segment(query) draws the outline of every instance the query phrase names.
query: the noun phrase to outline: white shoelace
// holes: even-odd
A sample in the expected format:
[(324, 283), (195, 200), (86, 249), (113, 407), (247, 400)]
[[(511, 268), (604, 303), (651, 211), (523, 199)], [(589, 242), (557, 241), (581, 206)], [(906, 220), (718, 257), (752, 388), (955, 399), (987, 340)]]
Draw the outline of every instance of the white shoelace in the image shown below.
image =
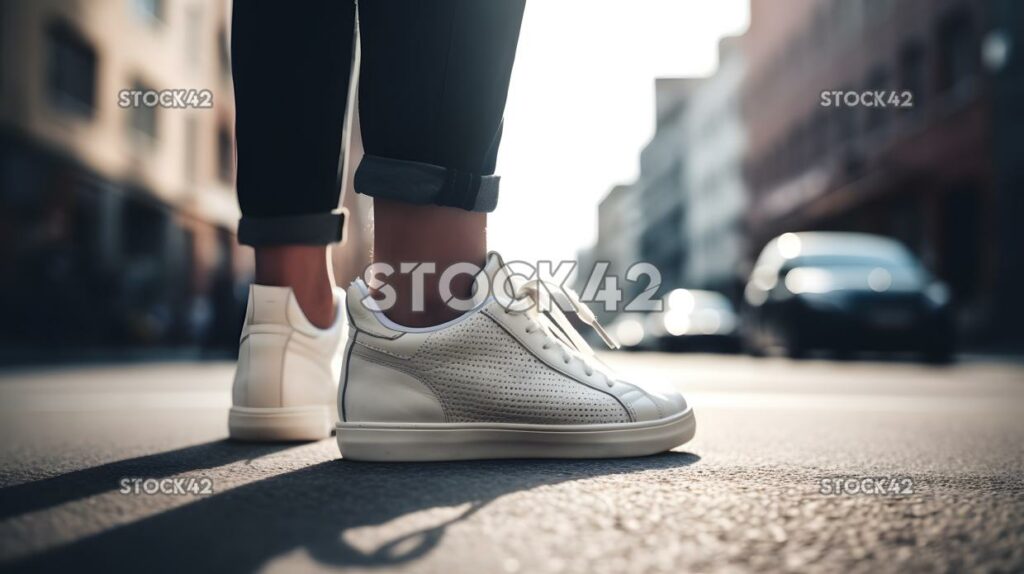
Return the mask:
[[(577, 315), (581, 321), (593, 328), (609, 348), (616, 349), (620, 347), (619, 343), (601, 326), (592, 312), (579, 298), (573, 290), (538, 279), (531, 279), (516, 285), (514, 291), (514, 299), (521, 301), (525, 298), (529, 298), (530, 305), (522, 309), (505, 309), (510, 313), (524, 313), (531, 320), (526, 330), (527, 334), (540, 333), (549, 339), (542, 345), (542, 349), (547, 350), (555, 346), (559, 349), (563, 362), (568, 365), (573, 358), (582, 363), (586, 376), (593, 376), (597, 364), (604, 375), (607, 386), (612, 387), (614, 383), (607, 369), (596, 356), (591, 346), (587, 343), (560, 309), (566, 308)], [(552, 296), (552, 301), (545, 301), (545, 294)]]

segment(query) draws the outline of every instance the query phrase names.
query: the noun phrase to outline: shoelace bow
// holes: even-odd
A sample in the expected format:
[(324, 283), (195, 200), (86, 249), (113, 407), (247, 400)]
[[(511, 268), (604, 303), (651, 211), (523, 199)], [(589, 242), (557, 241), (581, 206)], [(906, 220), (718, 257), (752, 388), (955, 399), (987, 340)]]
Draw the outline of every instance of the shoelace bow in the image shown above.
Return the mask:
[[(529, 297), (530, 306), (520, 309), (506, 309), (510, 313), (525, 313), (530, 319), (530, 324), (525, 331), (530, 334), (540, 331), (554, 341), (544, 342), (542, 348), (546, 350), (553, 346), (557, 346), (566, 365), (574, 358), (581, 361), (587, 377), (594, 375), (594, 363), (600, 363), (592, 348), (582, 337), (562, 311), (567, 309), (576, 314), (581, 321), (593, 328), (609, 348), (617, 349), (621, 346), (599, 323), (593, 313), (579, 298), (573, 290), (538, 279), (532, 279), (518, 284), (514, 290), (514, 298), (519, 301)], [(607, 386), (612, 387), (614, 383), (605, 370)], [(544, 301), (545, 294), (550, 295), (551, 301)]]

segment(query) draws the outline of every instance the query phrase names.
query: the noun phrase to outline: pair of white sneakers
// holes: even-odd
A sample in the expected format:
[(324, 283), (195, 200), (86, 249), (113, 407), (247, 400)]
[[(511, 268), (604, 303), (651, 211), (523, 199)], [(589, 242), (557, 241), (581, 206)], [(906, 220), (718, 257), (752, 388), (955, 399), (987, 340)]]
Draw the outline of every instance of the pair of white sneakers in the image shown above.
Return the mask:
[[(681, 395), (670, 387), (623, 382), (602, 364), (556, 306), (508, 305), (485, 292), (479, 295), (472, 309), (452, 321), (429, 328), (408, 328), (393, 323), (374, 304), (364, 283), (358, 279), (346, 291), (336, 290), (338, 314), (331, 328), (319, 329), (308, 322), (289, 287), (251, 286), (229, 416), (229, 435), (243, 441), (323, 440), (335, 430), (342, 457), (360, 460), (397, 461), (508, 458), (594, 458), (650, 455), (686, 443), (695, 433), (695, 416)], [(532, 304), (540, 300), (545, 286), (536, 281), (515, 281), (513, 296)], [(568, 304), (608, 340), (586, 307), (573, 297)], [(499, 255), (492, 253), (483, 272), (493, 279), (504, 266)]]

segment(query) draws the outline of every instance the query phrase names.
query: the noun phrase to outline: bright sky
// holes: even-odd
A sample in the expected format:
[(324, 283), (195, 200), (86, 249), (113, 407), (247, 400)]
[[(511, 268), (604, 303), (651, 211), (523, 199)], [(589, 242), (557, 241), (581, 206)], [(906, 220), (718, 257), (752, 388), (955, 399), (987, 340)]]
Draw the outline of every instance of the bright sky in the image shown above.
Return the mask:
[(654, 124), (653, 82), (656, 77), (709, 75), (717, 64), (717, 40), (724, 35), (742, 33), (748, 24), (748, 0), (535, 0), (527, 4), (505, 116), (505, 128), (497, 169), (502, 178), (498, 211), (489, 217), (489, 245), (511, 260), (574, 259), (578, 250), (592, 244), (596, 236), (597, 203), (614, 184), (631, 182), (638, 174), (639, 152), (652, 135)]

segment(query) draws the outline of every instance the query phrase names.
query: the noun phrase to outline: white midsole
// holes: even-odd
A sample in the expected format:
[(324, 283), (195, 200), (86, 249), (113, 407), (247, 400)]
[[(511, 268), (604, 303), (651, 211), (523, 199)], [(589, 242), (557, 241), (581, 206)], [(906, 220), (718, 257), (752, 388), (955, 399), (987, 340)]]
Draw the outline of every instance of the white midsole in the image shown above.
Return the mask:
[(250, 407), (234, 406), (230, 409), (228, 424), (230, 437), (240, 440), (261, 441), (297, 441), (318, 440), (330, 436), (335, 418), (331, 413), (332, 409), (327, 406), (275, 407)]
[(343, 456), (350, 459), (383, 461), (450, 460), (501, 458), (597, 458), (641, 456), (669, 450), (690, 440), (695, 432), (695, 418), (691, 408), (676, 415), (652, 421), (614, 424), (566, 425), (546, 425), (503, 423), (400, 423), (346, 422), (337, 424), (337, 439)]
[(663, 426), (679, 420), (685, 419), (693, 416), (692, 407), (687, 410), (672, 416), (654, 420), (628, 423), (606, 423), (596, 424), (566, 425), (515, 423), (396, 423), (374, 422), (340, 422), (336, 425), (338, 429), (374, 429), (385, 430), (389, 429), (400, 430), (503, 430), (545, 432), (594, 432), (615, 431)]

